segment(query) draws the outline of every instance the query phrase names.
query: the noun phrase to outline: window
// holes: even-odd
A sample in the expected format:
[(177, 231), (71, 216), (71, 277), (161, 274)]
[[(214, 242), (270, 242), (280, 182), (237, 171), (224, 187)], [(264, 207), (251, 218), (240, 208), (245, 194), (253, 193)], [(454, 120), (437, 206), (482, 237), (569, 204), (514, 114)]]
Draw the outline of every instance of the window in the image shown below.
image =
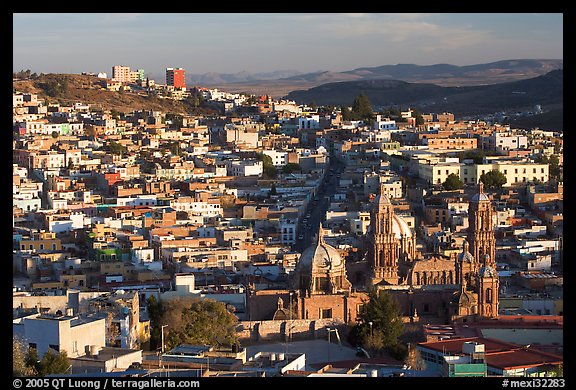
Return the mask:
[(504, 173), (506, 176), (507, 172), (507, 169), (504, 169)]
[(56, 250), (56, 244), (52, 244), (52, 250)]
[(516, 168), (514, 173), (517, 174), (518, 173), (518, 169)]
[(77, 353), (78, 351), (77, 341), (73, 341), (72, 346), (72, 351), (73, 353)]
[(29, 247), (30, 250), (33, 250), (34, 248), (33, 244), (30, 244)]
[(41, 250), (44, 250), (44, 245), (42, 242), (39, 246), (40, 251)]
[(536, 173), (536, 168), (533, 168), (533, 173)]
[(320, 309), (320, 318), (323, 319), (328, 318), (332, 318), (332, 308), (327, 308), (329, 309)]

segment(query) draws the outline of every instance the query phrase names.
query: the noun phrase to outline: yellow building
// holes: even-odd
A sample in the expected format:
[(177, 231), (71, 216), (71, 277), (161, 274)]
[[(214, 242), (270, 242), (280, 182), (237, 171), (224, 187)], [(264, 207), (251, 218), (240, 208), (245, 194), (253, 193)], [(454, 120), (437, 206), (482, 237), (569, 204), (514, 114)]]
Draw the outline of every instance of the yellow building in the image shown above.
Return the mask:
[(548, 164), (541, 164), (525, 162), (505, 161), (507, 162), (496, 162), (488, 164), (479, 164), (463, 165), (461, 171), (462, 171), (461, 178), (465, 184), (477, 184), (482, 174), (488, 173), (493, 170), (502, 172), (507, 180), (503, 187), (508, 187), (517, 184), (532, 182), (535, 180), (545, 183), (549, 181), (549, 168)]

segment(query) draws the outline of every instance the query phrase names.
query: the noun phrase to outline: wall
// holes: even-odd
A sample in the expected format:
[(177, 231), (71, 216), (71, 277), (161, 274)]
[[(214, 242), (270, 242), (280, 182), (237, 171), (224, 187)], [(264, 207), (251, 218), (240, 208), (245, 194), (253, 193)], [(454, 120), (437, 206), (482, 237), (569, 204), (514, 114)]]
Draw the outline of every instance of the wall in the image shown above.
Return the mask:
[(253, 321), (240, 321), (236, 331), (242, 344), (248, 344), (251, 342), (274, 341), (286, 341), (287, 336), (292, 341), (299, 340), (325, 338), (327, 337), (326, 326), (338, 328), (341, 340), (345, 339), (349, 327), (342, 322), (331, 319), (324, 319), (320, 320), (285, 320)]

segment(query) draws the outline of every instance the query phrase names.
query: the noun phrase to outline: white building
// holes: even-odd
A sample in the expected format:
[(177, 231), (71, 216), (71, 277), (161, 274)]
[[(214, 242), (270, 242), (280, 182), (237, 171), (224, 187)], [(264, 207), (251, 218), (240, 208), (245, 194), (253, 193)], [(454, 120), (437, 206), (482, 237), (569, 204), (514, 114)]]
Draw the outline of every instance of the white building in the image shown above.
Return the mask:
[(288, 152), (272, 150), (263, 150), (262, 154), (269, 156), (272, 160), (272, 164), (276, 167), (280, 167), (285, 166), (288, 162)]
[(51, 348), (59, 352), (63, 351), (67, 352), (68, 357), (77, 357), (85, 355), (92, 346), (103, 347), (106, 341), (105, 334), (105, 319), (101, 318), (99, 319), (87, 317), (47, 315), (35, 315), (13, 320), (13, 334), (20, 336), (24, 339), (27, 346), (36, 349), (40, 358)]
[(255, 160), (226, 160), (227, 174), (229, 176), (261, 176), (263, 172), (263, 162)]

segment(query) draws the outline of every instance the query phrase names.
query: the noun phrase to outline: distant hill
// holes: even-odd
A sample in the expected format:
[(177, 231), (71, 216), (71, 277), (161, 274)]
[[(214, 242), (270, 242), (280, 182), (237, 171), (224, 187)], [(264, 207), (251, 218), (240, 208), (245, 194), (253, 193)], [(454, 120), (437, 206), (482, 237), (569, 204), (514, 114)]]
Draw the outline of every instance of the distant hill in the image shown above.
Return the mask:
[(301, 72), (294, 70), (276, 70), (278, 71), (253, 73), (244, 71), (236, 73), (222, 73), (212, 72), (201, 74), (194, 74), (186, 75), (187, 84), (192, 85), (207, 85), (232, 83), (267, 80), (274, 80), (293, 77), (301, 74)]
[(537, 104), (541, 105), (543, 109), (547, 106), (553, 106), (557, 108), (563, 104), (563, 70), (555, 70), (544, 75), (525, 80), (491, 85), (459, 87), (444, 87), (433, 84), (423, 83), (410, 83), (405, 81), (380, 79), (343, 82), (325, 84), (310, 89), (290, 92), (286, 97), (299, 103), (307, 103), (314, 102), (320, 105), (351, 105), (355, 97), (362, 92), (366, 95), (375, 108), (395, 106), (413, 107), (425, 112), (439, 112), (448, 111), (461, 116), (482, 114), (513, 109), (533, 108)]
[(242, 72), (231, 76), (215, 73), (206, 74), (201, 78), (194, 79), (201, 85), (220, 88), (235, 92), (245, 91), (260, 94), (264, 91), (275, 97), (281, 97), (291, 91), (310, 88), (328, 83), (347, 81), (354, 81), (384, 79), (397, 80), (415, 83), (427, 83), (442, 86), (471, 86), (495, 84), (533, 78), (547, 73), (553, 70), (563, 69), (563, 60), (553, 59), (513, 59), (481, 64), (459, 66), (447, 64), (423, 65), (408, 64), (386, 65), (374, 67), (364, 67), (342, 72), (324, 71), (296, 74), (275, 79), (274, 72), (268, 73), (266, 77), (259, 78), (258, 74), (246, 74)]
[[(14, 90), (38, 94), (38, 96), (51, 102), (59, 102), (63, 104), (73, 104), (77, 102), (87, 103), (96, 109), (110, 110), (114, 109), (121, 112), (129, 112), (139, 110), (154, 110), (184, 114), (206, 112), (201, 109), (195, 109), (183, 102), (149, 96), (141, 95), (130, 92), (114, 92), (103, 89), (101, 85), (102, 80), (92, 76), (73, 74), (43, 74), (38, 79), (14, 81), (13, 86)], [(54, 89), (55, 81), (65, 86), (61, 89)]]

